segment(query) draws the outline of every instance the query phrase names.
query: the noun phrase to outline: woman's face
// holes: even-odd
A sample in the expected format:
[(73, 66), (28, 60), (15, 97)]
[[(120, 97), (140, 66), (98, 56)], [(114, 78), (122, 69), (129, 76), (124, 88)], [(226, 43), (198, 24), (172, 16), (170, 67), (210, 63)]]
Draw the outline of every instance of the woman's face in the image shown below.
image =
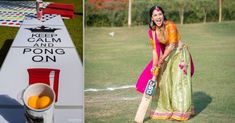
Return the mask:
[(152, 21), (159, 27), (161, 27), (163, 25), (164, 17), (164, 16), (161, 10), (157, 9), (156, 8), (153, 12), (152, 17)]

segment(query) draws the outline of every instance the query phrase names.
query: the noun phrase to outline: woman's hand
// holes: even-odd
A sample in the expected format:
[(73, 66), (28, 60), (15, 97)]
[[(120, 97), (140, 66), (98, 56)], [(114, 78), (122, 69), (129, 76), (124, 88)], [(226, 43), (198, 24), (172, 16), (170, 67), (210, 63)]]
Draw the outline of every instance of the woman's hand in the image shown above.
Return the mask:
[(154, 81), (156, 81), (156, 76), (153, 76), (152, 79)]
[(158, 62), (157, 65), (159, 67), (161, 67), (162, 63), (163, 65), (164, 59), (161, 57)]
[[(153, 75), (152, 80), (155, 81), (156, 81), (156, 79), (158, 75), (160, 67), (156, 66), (154, 66), (151, 70), (151, 71)], [(153, 69), (153, 70), (152, 71), (152, 69)]]
[(152, 67), (150, 71), (151, 71), (152, 75), (153, 74), (156, 68), (155, 66), (153, 67)]

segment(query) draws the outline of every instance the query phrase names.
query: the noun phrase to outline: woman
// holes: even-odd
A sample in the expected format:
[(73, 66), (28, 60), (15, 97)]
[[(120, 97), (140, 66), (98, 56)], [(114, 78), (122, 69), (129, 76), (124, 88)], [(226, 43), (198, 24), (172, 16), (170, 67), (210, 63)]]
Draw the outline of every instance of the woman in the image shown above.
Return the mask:
[[(145, 69), (139, 78), (136, 87), (137, 91), (143, 93), (146, 86), (148, 80), (151, 79), (158, 82), (158, 87), (156, 92), (154, 93), (153, 98), (151, 105), (151, 112), (150, 117), (153, 119), (167, 119), (183, 121), (189, 119), (193, 109), (192, 102), (192, 89), (191, 78), (194, 72), (194, 68), (191, 57), (187, 45), (182, 42), (178, 31), (175, 24), (172, 22), (167, 20), (165, 16), (162, 8), (158, 6), (155, 6), (150, 9), (150, 13), (149, 35), (153, 48), (152, 55), (153, 59)], [(158, 75), (156, 76), (152, 75), (157, 68), (160, 68)]]

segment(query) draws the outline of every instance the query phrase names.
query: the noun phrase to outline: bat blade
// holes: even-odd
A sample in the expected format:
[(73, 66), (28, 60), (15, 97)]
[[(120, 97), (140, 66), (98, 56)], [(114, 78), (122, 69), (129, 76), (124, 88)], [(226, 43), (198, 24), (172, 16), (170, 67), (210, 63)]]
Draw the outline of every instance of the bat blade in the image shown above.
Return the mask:
[(140, 123), (142, 123), (144, 119), (146, 113), (150, 103), (152, 99), (152, 95), (154, 92), (156, 86), (156, 82), (152, 80), (149, 80), (145, 90), (145, 93), (144, 93), (141, 101), (136, 114), (135, 118), (135, 122)]
[(152, 97), (150, 96), (148, 99), (144, 94), (141, 101), (141, 102), (139, 106), (135, 117), (135, 121), (138, 123), (142, 123), (144, 119), (146, 113), (149, 105), (151, 101)]

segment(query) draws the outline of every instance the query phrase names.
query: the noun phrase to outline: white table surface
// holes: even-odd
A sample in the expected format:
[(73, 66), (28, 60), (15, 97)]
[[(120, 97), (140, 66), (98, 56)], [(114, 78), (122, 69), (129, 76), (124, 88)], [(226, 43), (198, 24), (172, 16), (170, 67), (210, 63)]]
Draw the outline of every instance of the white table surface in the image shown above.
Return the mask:
[[(49, 20), (43, 22), (32, 18), (28, 18), (24, 21), (17, 34), (0, 70), (0, 111), (0, 123), (21, 123), (25, 122), (23, 106), (22, 106), (20, 97), (22, 90), (28, 86), (28, 75), (27, 68), (51, 68), (60, 69), (59, 82), (58, 100), (55, 105), (55, 110), (54, 117), (55, 123), (80, 123), (84, 122), (84, 107), (83, 94), (84, 96), (83, 88), (84, 90), (83, 81), (83, 68), (82, 63), (78, 55), (75, 47), (60, 16), (55, 16)], [(25, 28), (36, 28), (42, 26), (60, 29), (50, 33), (36, 32), (32, 32)], [(60, 42), (50, 42), (53, 38)], [(35, 42), (30, 39), (34, 34)], [(45, 50), (53, 51), (53, 53), (46, 52)], [(55, 60), (46, 59), (49, 57)], [(37, 37), (38, 34), (43, 37)], [(46, 40), (45, 35), (48, 36)], [(46, 47), (43, 45), (47, 45)]]

